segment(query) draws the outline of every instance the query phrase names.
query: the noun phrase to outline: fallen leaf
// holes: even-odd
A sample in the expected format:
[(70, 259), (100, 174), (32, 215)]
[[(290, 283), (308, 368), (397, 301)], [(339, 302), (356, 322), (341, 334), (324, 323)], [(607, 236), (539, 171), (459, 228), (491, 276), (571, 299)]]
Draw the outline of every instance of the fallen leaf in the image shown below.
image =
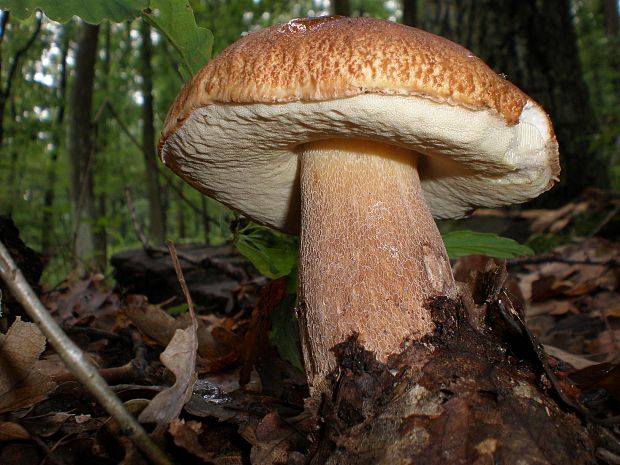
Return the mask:
[(54, 389), (56, 385), (50, 378), (34, 367), (45, 347), (46, 342), (45, 338), (34, 323), (23, 322), (18, 318), (9, 329), (6, 335), (0, 335), (0, 412), (24, 408), (35, 404), (46, 398)]
[[(135, 296), (133, 295), (128, 297), (127, 304), (123, 309), (124, 314), (141, 332), (161, 345), (167, 346), (178, 329), (186, 328), (188, 324), (188, 317), (182, 316), (176, 319), (160, 307), (156, 305), (149, 304), (143, 296)], [(200, 355), (208, 359), (214, 359), (222, 356), (221, 350), (217, 350), (216, 345), (210, 331), (203, 322), (198, 320), (198, 351)]]
[(227, 434), (219, 428), (220, 431), (212, 430), (203, 431), (203, 424), (196, 421), (173, 420), (168, 430), (177, 446), (181, 447), (191, 454), (203, 460), (204, 462), (215, 465), (240, 465), (245, 463), (241, 451), (235, 449), (229, 442), (226, 436), (222, 437), (221, 433)]
[(105, 279), (102, 274), (97, 274), (87, 279), (81, 280), (70, 287), (66, 293), (60, 296), (56, 304), (56, 310), (65, 325), (73, 325), (83, 318), (97, 314), (98, 318), (104, 314), (117, 312), (118, 302), (116, 297), (111, 291), (103, 289), (101, 285)]
[(198, 345), (195, 324), (184, 330), (177, 330), (160, 358), (163, 364), (174, 374), (176, 379), (174, 385), (156, 395), (140, 415), (139, 420), (144, 423), (153, 422), (160, 424), (168, 424), (178, 417), (184, 405), (190, 398), (195, 377), (196, 354)]
[(40, 463), (43, 457), (42, 457), (39, 446), (33, 443), (21, 444), (23, 443), (10, 443), (0, 448), (0, 462), (4, 465), (13, 465), (36, 464)]
[(586, 367), (570, 375), (570, 377), (577, 385), (583, 389), (594, 389), (601, 388), (606, 390), (617, 402), (620, 401), (620, 364), (602, 363), (592, 366)]
[(44, 438), (50, 437), (57, 433), (60, 429), (73, 415), (61, 412), (55, 412), (26, 418), (21, 420), (20, 423), (33, 435)]
[(300, 442), (299, 437), (299, 432), (295, 431), (292, 427), (283, 422), (278, 413), (274, 411), (267, 414), (258, 425), (255, 431), (255, 443), (252, 448), (251, 453), (251, 462), (258, 464), (284, 464), (288, 463), (288, 456), (292, 446)]
[(576, 369), (581, 369), (589, 366), (596, 365), (597, 363), (575, 354), (570, 353), (557, 347), (550, 345), (545, 345), (544, 347), (547, 354), (552, 356), (569, 364)]
[(5, 441), (22, 440), (29, 439), (30, 435), (22, 426), (16, 423), (12, 422), (0, 422), (0, 442)]

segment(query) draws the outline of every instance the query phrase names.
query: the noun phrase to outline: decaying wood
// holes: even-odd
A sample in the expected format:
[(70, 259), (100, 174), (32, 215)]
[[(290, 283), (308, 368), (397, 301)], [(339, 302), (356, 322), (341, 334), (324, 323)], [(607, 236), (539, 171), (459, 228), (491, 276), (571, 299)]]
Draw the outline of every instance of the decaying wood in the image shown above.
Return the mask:
[[(204, 246), (179, 247), (178, 253), (183, 272), (196, 305), (217, 312), (231, 310), (235, 303), (231, 301), (231, 295), (239, 286), (240, 281), (247, 280), (249, 275), (245, 269), (246, 265), (232, 245), (206, 247)], [(120, 286), (132, 293), (146, 295), (150, 302), (157, 303), (176, 297), (178, 304), (184, 300), (167, 250), (153, 248), (148, 250), (140, 249), (120, 252), (111, 258), (115, 280)]]
[[(520, 333), (511, 317), (513, 311), (499, 312), (497, 296), (482, 303), (468, 309), (461, 301), (442, 298), (427, 302), (435, 325), (435, 332), (420, 342), (416, 342), (386, 364), (380, 363), (353, 338), (337, 348), (339, 367), (333, 378), (333, 396), (325, 399), (320, 415), (322, 428), (318, 445), (312, 453), (312, 464), (457, 464), (485, 464), (504, 463), (581, 465), (595, 463), (594, 446), (579, 417), (561, 400), (536, 356), (528, 335)], [(484, 312), (482, 320), (469, 317), (472, 311)], [(478, 326), (471, 321), (482, 321)]]

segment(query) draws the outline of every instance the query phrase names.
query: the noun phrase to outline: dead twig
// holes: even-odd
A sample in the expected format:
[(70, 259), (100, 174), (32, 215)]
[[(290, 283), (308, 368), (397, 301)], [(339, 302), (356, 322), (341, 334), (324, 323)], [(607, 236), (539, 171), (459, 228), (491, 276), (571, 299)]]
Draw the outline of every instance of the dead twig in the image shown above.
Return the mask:
[[(200, 268), (214, 268), (237, 280), (245, 281), (249, 278), (245, 270), (226, 263), (221, 262), (208, 256), (197, 258), (190, 255), (175, 250), (175, 257), (180, 258), (189, 263)], [(169, 250), (163, 247), (156, 247), (151, 245), (143, 231), (137, 218), (130, 189), (126, 186), (125, 194), (130, 215), (135, 232), (143, 247), (143, 249), (147, 255), (152, 256), (156, 253), (164, 255), (170, 253)]]
[(197, 331), (197, 322), (194, 308), (192, 299), (183, 274), (179, 261), (177, 252), (175, 247), (172, 241), (168, 241), (167, 244), (168, 250), (170, 254), (175, 272), (185, 298), (187, 302), (192, 325), (195, 331)]
[(138, 422), (125, 408), (122, 402), (113, 392), (82, 350), (66, 335), (42, 304), (26, 280), (21, 271), (15, 264), (4, 244), (0, 240), (0, 274), (14, 296), (25, 310), (28, 315), (37, 325), (61, 358), (67, 368), (89, 391), (121, 427), (121, 431), (156, 465), (172, 465), (170, 460), (160, 448), (152, 441)]
[(599, 234), (612, 219), (617, 215), (620, 210), (620, 203), (618, 203), (603, 219), (590, 233), (588, 236), (590, 238), (595, 236)]

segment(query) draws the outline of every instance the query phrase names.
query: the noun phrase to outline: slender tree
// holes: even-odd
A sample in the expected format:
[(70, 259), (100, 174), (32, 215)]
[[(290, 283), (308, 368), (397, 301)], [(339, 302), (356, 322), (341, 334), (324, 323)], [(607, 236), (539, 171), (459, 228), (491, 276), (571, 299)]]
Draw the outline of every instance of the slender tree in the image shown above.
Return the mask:
[[(2, 79), (2, 86), (0, 89), (0, 147), (4, 139), (4, 116), (6, 108), (13, 86), (14, 81), (18, 73), (21, 60), (28, 51), (34, 44), (41, 30), (42, 15), (38, 13), (34, 30), (26, 42), (16, 50), (10, 61), (6, 75)], [(9, 24), (10, 13), (7, 11), (0, 11), (0, 77), (2, 72), (2, 47)]]
[(50, 153), (50, 163), (47, 174), (47, 184), (45, 189), (42, 225), (42, 240), (41, 245), (43, 254), (51, 256), (51, 237), (53, 229), (53, 217), (52, 210), (54, 203), (57, 174), (57, 161), (60, 149), (64, 119), (66, 102), (67, 72), (67, 58), (69, 50), (69, 35), (68, 26), (64, 26), (61, 35), (61, 45), (60, 68), (56, 89), (57, 105), (55, 121), (55, 127), (52, 133), (52, 145)]
[(150, 239), (157, 244), (163, 244), (165, 233), (164, 211), (160, 194), (160, 185), (156, 162), (155, 136), (153, 106), (152, 62), (152, 53), (151, 30), (150, 25), (144, 21), (141, 21), (141, 31), (142, 44), (140, 50), (143, 100), (142, 107), (142, 146), (145, 169), (149, 211), (149, 227)]
[(209, 214), (208, 213), (207, 200), (206, 196), (201, 196), (201, 214), (202, 226), (204, 237), (205, 244), (209, 245), (210, 241), (210, 231), (211, 231)]
[[(17, 118), (17, 112), (15, 106), (14, 91), (16, 80), (20, 73), (24, 57), (34, 44), (41, 31), (42, 15), (37, 13), (34, 30), (30, 34), (26, 41), (19, 45), (12, 51), (8, 39), (8, 31), (11, 26), (9, 11), (0, 11), (0, 149), (5, 145), (5, 126)], [(18, 194), (19, 176), (17, 172), (19, 153), (16, 145), (7, 148), (9, 167), (5, 174), (6, 191), (7, 199), (3, 209), (4, 214), (11, 216), (13, 212), (14, 204)], [(6, 71), (3, 67), (3, 55), (10, 50), (12, 52), (6, 64)], [(6, 111), (10, 106), (10, 112)]]
[(606, 24), (606, 32), (607, 36), (611, 38), (618, 39), (620, 33), (619, 22), (620, 24), (619, 17), (618, 4), (617, 0), (604, 0), (604, 8)]
[(562, 156), (562, 182), (548, 194), (547, 199), (550, 203), (561, 202), (577, 195), (586, 188), (595, 185), (604, 186), (608, 184), (605, 158), (591, 149), (592, 138), (597, 130), (597, 126), (584, 80), (578, 54), (577, 41), (569, 0), (551, 2), (540, 0), (522, 0), (517, 2), (509, 0), (433, 0), (423, 4), (423, 28), (444, 36), (461, 44), (470, 49), (498, 72), (505, 75), (541, 104), (550, 114), (554, 122)]
[(417, 0), (403, 0), (403, 16), (402, 20), (404, 24), (411, 26), (418, 26), (417, 4)]
[(331, 4), (333, 9), (333, 15), (350, 16), (351, 14), (351, 9), (350, 5), (349, 0), (333, 0)]
[(71, 195), (74, 223), (74, 250), (77, 269), (80, 274), (92, 269), (101, 269), (101, 263), (96, 260), (101, 251), (97, 251), (94, 230), (97, 218), (97, 208), (94, 196), (93, 167), (94, 161), (93, 129), (91, 118), (99, 26), (82, 23), (77, 43), (74, 76), (70, 92), (68, 112), (68, 135), (67, 144), (69, 156)]

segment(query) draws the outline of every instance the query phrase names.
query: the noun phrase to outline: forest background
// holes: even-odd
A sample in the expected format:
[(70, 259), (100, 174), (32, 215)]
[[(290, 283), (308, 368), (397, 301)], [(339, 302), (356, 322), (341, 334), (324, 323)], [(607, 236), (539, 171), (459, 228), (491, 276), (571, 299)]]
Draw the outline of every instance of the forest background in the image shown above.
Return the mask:
[[(188, 9), (183, 1), (153, 2), (163, 6), (134, 19), (92, 25), (75, 18), (65, 23), (56, 23), (37, 11), (24, 21), (4, 9), (0, 16), (0, 214), (13, 217), (26, 244), (42, 252), (48, 261), (44, 281), (53, 283), (62, 280), (70, 270), (107, 272), (109, 257), (117, 251), (141, 245), (132, 225), (132, 214), (143, 224), (149, 240), (156, 245), (169, 238), (178, 243), (220, 244), (228, 240), (233, 212), (199, 194), (164, 169), (155, 156), (160, 127), (176, 94), (196, 68), (245, 33), (296, 17), (331, 14), (366, 15), (401, 22), (434, 32), (464, 45), (541, 104), (551, 115), (560, 144), (563, 171), (561, 183), (537, 203), (551, 208), (565, 203), (591, 186), (615, 190), (620, 187), (620, 43), (617, 0), (560, 0), (548, 1), (434, 0), (428, 1), (362, 0), (192, 0)], [(160, 32), (175, 28), (191, 50), (191, 41), (201, 41), (200, 52), (184, 56), (183, 47)], [(157, 24), (166, 18), (165, 7), (184, 9), (184, 23)], [(531, 245), (544, 248), (555, 245), (553, 239), (532, 238)], [(14, 4), (12, 0), (0, 0), (0, 8)]]

